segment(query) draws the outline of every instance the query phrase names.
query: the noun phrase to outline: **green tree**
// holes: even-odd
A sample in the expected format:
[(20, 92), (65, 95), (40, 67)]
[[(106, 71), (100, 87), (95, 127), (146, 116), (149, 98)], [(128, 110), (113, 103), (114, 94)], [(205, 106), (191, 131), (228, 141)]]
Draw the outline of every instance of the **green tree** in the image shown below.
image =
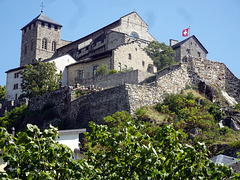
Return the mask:
[(103, 64), (99, 67), (98, 67), (96, 71), (97, 75), (101, 75), (101, 76), (109, 74), (109, 70), (107, 65), (105, 64)]
[(164, 43), (160, 43), (156, 41), (151, 41), (146, 48), (143, 49), (146, 51), (146, 52), (154, 62), (154, 65), (157, 66), (157, 69), (160, 70), (169, 66), (174, 63), (174, 58), (176, 53), (175, 52), (170, 46), (168, 46)]
[(181, 134), (170, 125), (165, 125), (162, 127), (157, 127), (156, 125), (141, 121), (142, 117), (137, 117), (136, 122), (127, 112), (118, 112), (111, 116), (105, 117), (105, 122), (109, 125), (98, 125), (92, 122), (91, 122), (90, 126), (92, 129), (91, 133), (86, 133), (88, 152), (88, 158), (81, 161), (83, 169), (83, 176), (87, 179), (238, 179), (239, 177), (230, 169), (222, 165), (216, 165), (207, 158), (207, 150), (205, 144), (197, 142), (195, 146), (181, 143)]
[(0, 127), (0, 148), (4, 149), (3, 160), (8, 163), (5, 168), (5, 172), (0, 172), (1, 179), (99, 179), (164, 179), (239, 179), (239, 176), (226, 166), (220, 165), (216, 165), (207, 158), (207, 151), (206, 146), (202, 143), (198, 143), (194, 146), (182, 143), (182, 135), (170, 125), (165, 125), (161, 127), (155, 125), (141, 120), (144, 113), (139, 111), (135, 121), (127, 112), (118, 112), (113, 115), (109, 116), (104, 119), (107, 125), (98, 125), (92, 122), (90, 124), (92, 132), (86, 133), (87, 145), (88, 146), (87, 159), (83, 159), (76, 163), (72, 158), (72, 151), (67, 147), (56, 142), (56, 138), (58, 135), (57, 129), (52, 126), (42, 132), (35, 126), (28, 124), (26, 132), (19, 132), (15, 138), (10, 134), (4, 128)]
[(1, 86), (0, 84), (0, 101), (5, 99), (6, 87), (5, 86)]
[(70, 179), (79, 179), (80, 174), (77, 162), (73, 160), (73, 154), (71, 150), (67, 147), (56, 142), (56, 139), (59, 135), (56, 128), (50, 126), (50, 129), (47, 129), (42, 132), (34, 125), (28, 124), (26, 132), (19, 132), (15, 138), (10, 134), (4, 128), (0, 127), (0, 148), (4, 149), (5, 153), (2, 156), (5, 162), (9, 162), (5, 168), (5, 172), (0, 172), (0, 179), (32, 179), (36, 180), (49, 179), (63, 179), (61, 180)]
[(60, 83), (61, 75), (56, 73), (57, 70), (54, 61), (53, 63), (38, 61), (34, 66), (30, 64), (31, 65), (26, 65), (25, 68), (19, 73), (22, 75), (22, 79), (21, 86), (23, 93), (24, 91), (23, 97), (27, 97), (31, 98), (32, 97), (36, 97), (45, 93), (48, 92), (52, 91), (58, 88)]

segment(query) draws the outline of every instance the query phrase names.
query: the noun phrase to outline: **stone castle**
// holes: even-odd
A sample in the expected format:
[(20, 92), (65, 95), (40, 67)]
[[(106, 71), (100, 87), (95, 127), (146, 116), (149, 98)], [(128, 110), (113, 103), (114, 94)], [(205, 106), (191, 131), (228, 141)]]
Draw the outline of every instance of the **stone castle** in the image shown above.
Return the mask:
[[(20, 87), (21, 79), (19, 72), (26, 64), (33, 64), (38, 60), (45, 62), (55, 62), (58, 72), (62, 72), (62, 84), (65, 88), (44, 95), (35, 99), (30, 100), (29, 107), (32, 110), (38, 110), (51, 101), (55, 106), (56, 111), (63, 117), (69, 118), (73, 127), (84, 127), (90, 119), (97, 121), (103, 117), (112, 114), (117, 111), (125, 110), (133, 113), (138, 108), (145, 105), (152, 105), (163, 100), (165, 94), (179, 93), (188, 86), (194, 87), (203, 82), (211, 86), (218, 88), (239, 102), (240, 80), (222, 63), (211, 61), (206, 59), (208, 51), (205, 48), (194, 35), (180, 42), (170, 39), (170, 45), (176, 53), (175, 61), (180, 63), (158, 72), (152, 61), (143, 49), (150, 42), (155, 40), (148, 31), (148, 26), (135, 11), (122, 17), (118, 20), (84, 37), (72, 42), (61, 40), (60, 35), (62, 26), (42, 13), (21, 29), (22, 31), (22, 38), (20, 67), (15, 68), (7, 71), (6, 98), (9, 101), (17, 100), (19, 96), (22, 92)], [(81, 97), (76, 99), (71, 96), (74, 91), (74, 87), (78, 88), (80, 86), (90, 87), (100, 87), (98, 91)], [(123, 73), (112, 74), (104, 76), (96, 76), (96, 68), (105, 63), (109, 69), (113, 69)], [(131, 69), (131, 71), (123, 71), (127, 69)], [(148, 78), (153, 80), (149, 83)]]

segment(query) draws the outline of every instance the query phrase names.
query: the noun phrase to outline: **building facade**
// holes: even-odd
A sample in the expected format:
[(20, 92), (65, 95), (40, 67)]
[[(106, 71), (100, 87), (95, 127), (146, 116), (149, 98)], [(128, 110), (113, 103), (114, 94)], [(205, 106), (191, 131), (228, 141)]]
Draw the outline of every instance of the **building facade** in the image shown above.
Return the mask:
[(175, 61), (178, 62), (182, 60), (184, 56), (189, 56), (193, 57), (206, 59), (208, 52), (198, 39), (193, 35), (186, 39), (180, 42), (179, 42), (176, 40), (170, 39), (170, 45), (176, 53)]
[(35, 62), (39, 60), (46, 62), (55, 62), (57, 69), (57, 71), (63, 73), (62, 85), (67, 86), (71, 85), (72, 86), (77, 82), (76, 80), (83, 78), (93, 78), (96, 74), (96, 68), (101, 66), (103, 64), (107, 64), (108, 68), (120, 71), (127, 69), (139, 70), (153, 73), (157, 69), (153, 66), (153, 62), (142, 49), (151, 41), (155, 40), (148, 31), (148, 26), (136, 12), (133, 12), (122, 17), (118, 20), (84, 37), (72, 42), (61, 40), (61, 25), (42, 13), (35, 18), (29, 23), (22, 28), (22, 37), (21, 50), (20, 67), (14, 68), (7, 71), (6, 94), (6, 100), (16, 100), (22, 92), (21, 87), (21, 78), (19, 72), (25, 65), (37, 63)]

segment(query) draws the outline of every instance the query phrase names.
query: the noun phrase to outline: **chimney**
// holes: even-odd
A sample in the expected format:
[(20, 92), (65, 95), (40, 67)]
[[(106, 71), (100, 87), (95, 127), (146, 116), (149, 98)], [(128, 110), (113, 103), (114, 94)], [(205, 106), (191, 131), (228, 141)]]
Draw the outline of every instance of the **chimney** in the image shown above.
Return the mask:
[(171, 39), (169, 40), (170, 42), (170, 46), (172, 46), (178, 43), (178, 40)]

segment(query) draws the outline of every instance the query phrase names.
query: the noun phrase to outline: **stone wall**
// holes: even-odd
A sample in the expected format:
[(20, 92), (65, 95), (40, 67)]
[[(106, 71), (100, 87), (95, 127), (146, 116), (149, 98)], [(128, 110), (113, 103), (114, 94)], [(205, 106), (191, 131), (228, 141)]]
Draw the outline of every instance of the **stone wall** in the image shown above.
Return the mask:
[(128, 98), (128, 93), (125, 88), (125, 86), (119, 86), (114, 88), (108, 89), (88, 95), (83, 96), (77, 99), (71, 103), (70, 119), (73, 126), (73, 127), (77, 128), (84, 127), (88, 127), (88, 125), (89, 121), (93, 121), (97, 123), (102, 123), (103, 121), (103, 117), (105, 117), (114, 113), (118, 111), (130, 111), (129, 103)]
[(48, 105), (50, 106), (54, 106), (54, 108), (60, 116), (64, 117), (68, 115), (69, 110), (71, 102), (71, 90), (69, 87), (65, 87), (51, 92), (49, 93), (44, 94), (41, 96), (34, 98), (33, 97), (30, 101), (29, 99), (29, 110), (33, 111), (37, 111), (42, 110), (44, 106)]
[(225, 64), (221, 63), (200, 58), (194, 58), (189, 56), (183, 58), (182, 62), (178, 65), (172, 66), (163, 70), (157, 74), (156, 79), (156, 86), (163, 88), (164, 91), (168, 93), (178, 93), (188, 85), (193, 86), (198, 85), (199, 82), (202, 81), (214, 87), (219, 88), (226, 91), (229, 95), (233, 97), (239, 102), (240, 98), (238, 94), (240, 87), (240, 80), (227, 68)]
[(103, 76), (98, 76), (86, 79), (78, 80), (77, 83), (81, 84), (79, 85), (89, 86), (94, 85), (95, 87), (99, 87), (106, 88), (118, 86), (123, 85), (126, 83), (131, 84), (137, 84), (143, 81), (150, 76), (154, 75), (153, 74), (137, 70), (132, 70), (134, 71), (122, 72), (124, 73), (111, 74)]

